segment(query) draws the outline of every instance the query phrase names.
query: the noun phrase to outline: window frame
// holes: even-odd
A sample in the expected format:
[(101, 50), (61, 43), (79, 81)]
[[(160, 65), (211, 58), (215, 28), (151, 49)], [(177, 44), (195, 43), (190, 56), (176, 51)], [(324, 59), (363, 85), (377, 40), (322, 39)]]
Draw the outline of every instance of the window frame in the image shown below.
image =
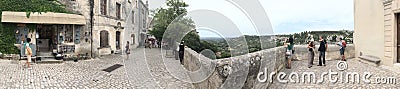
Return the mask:
[(99, 42), (100, 44), (100, 48), (106, 48), (110, 47), (109, 42), (110, 38), (109, 40), (109, 32), (107, 30), (103, 30), (101, 31), (100, 32), (100, 42)]
[(107, 7), (108, 5), (107, 4), (108, 0), (100, 0), (100, 14), (103, 15), (107, 15)]
[(116, 15), (117, 19), (121, 19), (121, 9), (122, 5), (120, 3), (116, 2)]

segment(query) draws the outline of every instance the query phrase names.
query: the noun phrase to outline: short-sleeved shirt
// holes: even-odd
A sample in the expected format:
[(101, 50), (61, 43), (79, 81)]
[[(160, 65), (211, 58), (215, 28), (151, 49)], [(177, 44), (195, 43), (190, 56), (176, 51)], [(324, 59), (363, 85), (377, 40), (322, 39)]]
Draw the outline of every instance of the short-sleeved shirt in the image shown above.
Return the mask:
[(293, 44), (289, 44), (287, 50), (292, 50), (294, 45)]

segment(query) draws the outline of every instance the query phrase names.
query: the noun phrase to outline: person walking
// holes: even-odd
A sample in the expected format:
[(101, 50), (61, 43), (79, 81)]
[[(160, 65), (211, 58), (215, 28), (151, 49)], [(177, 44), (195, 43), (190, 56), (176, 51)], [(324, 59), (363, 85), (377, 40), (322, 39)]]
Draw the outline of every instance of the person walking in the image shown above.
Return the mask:
[(315, 45), (314, 44), (314, 40), (311, 40), (309, 43), (307, 49), (308, 47), (308, 53), (309, 59), (308, 68), (311, 68), (313, 64), (314, 58), (315, 53), (314, 52)]
[(326, 65), (325, 62), (326, 64), (325, 58), (325, 54), (328, 47), (326, 40), (324, 40), (324, 39), (321, 35), (320, 37), (320, 41), (319, 39), (320, 45), (318, 49), (319, 53), (319, 65), (317, 66), (326, 66)]
[(290, 38), (286, 41), (285, 45), (287, 48), (286, 55), (287, 63), (287, 67), (285, 68), (290, 69), (291, 69), (291, 62), (293, 53), (294, 41), (293, 37), (288, 37)]
[(31, 61), (32, 54), (32, 50), (30, 46), (31, 39), (29, 38), (27, 38), (27, 42), (23, 44), (25, 47), (24, 46), (25, 50), (25, 55), (27, 56), (27, 60), (26, 64), (28, 69), (31, 69), (30, 64), (32, 60)]
[(127, 41), (127, 43), (125, 47), (125, 51), (127, 56), (127, 59), (129, 59), (130, 50), (129, 41)]

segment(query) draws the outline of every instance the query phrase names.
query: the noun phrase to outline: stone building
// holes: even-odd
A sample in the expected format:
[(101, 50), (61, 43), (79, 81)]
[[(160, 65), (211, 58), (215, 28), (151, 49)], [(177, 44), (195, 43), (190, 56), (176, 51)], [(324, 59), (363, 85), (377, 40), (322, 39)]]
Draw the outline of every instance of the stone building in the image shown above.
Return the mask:
[[(129, 41), (130, 45), (134, 48), (138, 47), (142, 45), (147, 36), (148, 25), (147, 18), (149, 14), (148, 1), (136, 0), (89, 0), (89, 1), (93, 1), (93, 21), (91, 21), (90, 17), (91, 7), (90, 2), (87, 0), (59, 0), (63, 3), (67, 5), (70, 10), (83, 15), (86, 17), (88, 25), (86, 25), (88, 30), (87, 30), (89, 34), (93, 33), (92, 37), (93, 41), (91, 45), (92, 45), (92, 51), (93, 55), (106, 55), (116, 53), (122, 53), (125, 47), (127, 42)], [(93, 29), (91, 30), (89, 25), (93, 26)], [(89, 23), (94, 22), (91, 24)]]
[[(28, 34), (36, 36), (33, 43), (38, 45), (39, 50), (42, 48), (52, 52), (52, 49), (65, 50), (74, 50), (69, 53), (74, 55), (81, 54), (88, 54), (93, 57), (99, 56), (125, 52), (124, 51), (128, 40), (132, 48), (139, 47), (146, 38), (146, 34), (148, 29), (147, 20), (149, 13), (147, 1), (137, 0), (57, 0), (61, 3), (66, 5), (68, 11), (69, 11), (75, 14), (51, 13), (34, 14), (30, 17), (37, 17), (39, 19), (22, 17), (24, 12), (3, 12), (3, 16), (2, 23), (11, 23), (15, 24), (19, 27), (32, 24), (32, 22), (37, 30)], [(47, 44), (54, 42), (54, 47), (47, 47)], [(46, 37), (42, 39), (39, 37)], [(18, 20), (13, 22), (14, 19)], [(52, 35), (46, 35), (48, 34), (54, 34)], [(38, 43), (35, 41), (41, 41)], [(20, 17), (15, 17), (20, 15)]]
[(380, 64), (389, 66), (400, 67), (400, 35), (398, 35), (399, 31), (400, 15), (400, 0), (354, 0), (354, 21), (355, 19), (354, 27), (355, 25), (354, 32), (354, 41), (356, 53), (357, 56), (368, 56), (372, 58), (372, 59), (376, 59), (381, 60)]

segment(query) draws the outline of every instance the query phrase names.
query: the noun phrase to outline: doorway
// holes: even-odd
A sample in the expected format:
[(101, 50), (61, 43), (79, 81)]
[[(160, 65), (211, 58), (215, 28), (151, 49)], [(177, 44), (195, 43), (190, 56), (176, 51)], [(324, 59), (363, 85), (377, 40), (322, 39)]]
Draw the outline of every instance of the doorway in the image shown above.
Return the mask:
[(37, 29), (39, 37), (37, 38), (37, 42), (39, 49), (38, 47), (38, 51), (43, 52), (51, 52), (53, 48), (54, 44), (55, 45), (54, 41), (56, 41), (57, 36), (56, 31), (54, 27), (50, 25), (42, 25), (37, 27), (39, 28)]
[(57, 49), (57, 44), (58, 40), (57, 31), (57, 26), (53, 25), (38, 25), (37, 28), (37, 33), (39, 37), (37, 37), (37, 43), (38, 51), (37, 49), (38, 55), (39, 56), (44, 57), (48, 57), (52, 56), (52, 53), (53, 49)]
[(395, 24), (396, 22), (396, 30), (397, 34), (396, 32), (397, 40), (397, 42), (395, 47), (396, 47), (397, 51), (396, 55), (397, 54), (396, 60), (397, 58), (396, 62), (399, 63), (400, 63), (400, 35), (399, 37), (400, 31), (400, 14), (399, 13), (395, 13), (395, 18), (396, 20)]
[(135, 44), (135, 34), (133, 34), (131, 35), (132, 41), (131, 43), (130, 41), (131, 45), (133, 45)]
[(120, 38), (121, 32), (120, 31), (116, 31), (116, 49), (119, 50), (121, 49), (121, 45), (120, 42), (121, 44), (120, 40), (121, 42)]

